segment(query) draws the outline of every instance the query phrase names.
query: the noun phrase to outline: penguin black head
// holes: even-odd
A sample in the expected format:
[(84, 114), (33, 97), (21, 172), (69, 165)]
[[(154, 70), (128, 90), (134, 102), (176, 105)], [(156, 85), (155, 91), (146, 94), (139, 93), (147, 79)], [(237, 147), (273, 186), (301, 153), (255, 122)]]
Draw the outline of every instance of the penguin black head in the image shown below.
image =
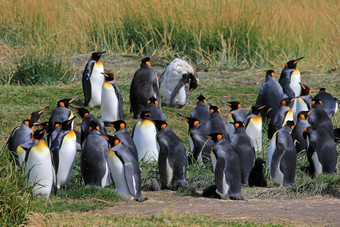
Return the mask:
[(48, 129), (49, 127), (49, 122), (48, 121), (46, 122), (35, 123), (35, 125), (39, 126), (43, 129)]
[(210, 114), (217, 113), (221, 113), (220, 109), (216, 106), (209, 104), (210, 108)]
[(281, 105), (288, 107), (289, 107), (289, 105), (296, 99), (294, 98), (285, 98), (281, 100)]
[(104, 125), (107, 126), (112, 126), (114, 127), (116, 131), (122, 130), (122, 129), (126, 128), (126, 122), (122, 120), (116, 120), (118, 121), (110, 122), (104, 122)]
[(100, 61), (99, 60), (104, 52), (105, 53), (107, 52), (105, 51), (101, 52), (96, 52), (92, 53), (91, 58), (92, 59), (96, 61)]
[(235, 128), (236, 131), (238, 128), (245, 128), (245, 124), (244, 123), (240, 121), (237, 121), (233, 123)]
[(190, 129), (198, 125), (200, 122), (198, 119), (184, 116), (184, 115), (178, 113), (178, 115), (185, 119), (189, 125), (189, 129)]
[(190, 74), (189, 75), (189, 82), (190, 80), (189, 87), (189, 93), (190, 93), (195, 89), (198, 87), (199, 81), (198, 77), (196, 73), (196, 71), (193, 75), (192, 73)]
[(111, 148), (119, 144), (120, 142), (120, 140), (115, 136), (113, 136), (107, 135), (107, 137), (105, 136), (101, 136), (106, 139), (107, 139), (109, 144), (110, 144)]
[(152, 104), (158, 105), (158, 100), (153, 96), (149, 98), (147, 102), (147, 105)]
[(206, 99), (202, 94), (202, 92), (197, 98), (196, 103), (201, 102), (207, 103)]
[(291, 60), (286, 63), (285, 68), (292, 69), (296, 69), (297, 65), (297, 64), (300, 60), (304, 58), (305, 57), (303, 57), (293, 60)]
[(321, 88), (320, 87), (319, 92), (323, 92), (322, 91), (329, 93), (328, 92), (326, 88)]
[(267, 70), (265, 75), (266, 77), (269, 76), (273, 76), (271, 77), (275, 78), (275, 72), (272, 70)]
[(29, 119), (24, 120), (22, 123), (24, 123), (28, 128), (32, 129), (33, 127), (34, 126), (39, 124), (40, 123), (36, 123)]
[(312, 100), (311, 104), (313, 108), (321, 107), (322, 105), (322, 104), (321, 100), (320, 100), (316, 98), (312, 99)]
[(56, 122), (56, 124), (59, 124), (61, 128), (61, 129), (66, 131), (67, 130), (71, 130), (72, 122), (74, 121), (75, 117), (74, 117), (69, 120), (59, 123)]
[(236, 110), (241, 108), (241, 104), (237, 101), (231, 101), (229, 102), (222, 102), (224, 103), (231, 107), (231, 110)]
[(57, 105), (59, 108), (59, 106), (63, 107), (68, 108), (73, 101), (78, 98), (78, 97), (78, 96), (71, 99), (62, 99), (58, 101)]
[(288, 126), (292, 131), (294, 127), (294, 121), (287, 121), (284, 125), (284, 126)]
[(81, 117), (83, 119), (87, 118), (89, 114), (89, 111), (85, 108), (78, 108), (74, 106), (70, 105)]
[(157, 129), (157, 131), (161, 131), (165, 129), (167, 127), (167, 123), (165, 121), (159, 120), (155, 120), (153, 121)]
[(260, 112), (266, 105), (261, 106), (259, 105), (254, 105), (250, 108), (249, 112), (255, 115), (258, 115)]
[(223, 137), (223, 134), (219, 133), (211, 133), (213, 134), (205, 135), (205, 136), (212, 139), (214, 143), (216, 143), (222, 139), (223, 139), (224, 135)]
[(301, 94), (299, 95), (304, 96), (312, 94), (311, 93), (311, 89), (307, 86), (300, 83), (301, 89)]
[(311, 111), (303, 111), (299, 112), (297, 117), (300, 118), (304, 120), (306, 120), (310, 112)]
[(33, 139), (38, 140), (43, 139), (44, 135), (46, 131), (46, 130), (44, 127), (43, 129), (39, 129), (35, 131), (34, 131), (33, 135)]
[(140, 114), (140, 118), (145, 119), (150, 119), (151, 117), (151, 115), (149, 111), (143, 110)]
[(151, 67), (151, 61), (150, 57), (145, 57), (147, 58), (142, 59), (140, 66), (142, 67), (146, 66)]
[(114, 81), (115, 79), (115, 75), (112, 73), (101, 73), (104, 75), (105, 79), (105, 81)]
[(37, 122), (42, 114), (49, 106), (46, 107), (38, 111), (32, 112), (28, 118), (30, 120), (33, 122)]
[(262, 166), (262, 168), (265, 163), (266, 165), (266, 163), (263, 159), (259, 158), (258, 157), (255, 161), (255, 166)]
[(98, 126), (97, 122), (93, 121), (92, 120), (89, 126), (89, 131), (91, 131), (95, 130), (99, 131), (100, 129), (99, 124)]

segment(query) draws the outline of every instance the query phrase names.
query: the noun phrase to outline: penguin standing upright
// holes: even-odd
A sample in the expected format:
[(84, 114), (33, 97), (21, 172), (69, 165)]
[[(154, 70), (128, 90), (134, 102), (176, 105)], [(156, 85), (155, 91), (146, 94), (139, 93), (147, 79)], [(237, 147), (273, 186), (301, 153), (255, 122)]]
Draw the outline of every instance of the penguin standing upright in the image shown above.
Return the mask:
[[(267, 70), (265, 76), (266, 74), (266, 78), (265, 82), (263, 82), (259, 91), (255, 105), (262, 106), (267, 106), (261, 110), (261, 116), (265, 119), (267, 113), (270, 108), (272, 109), (272, 113), (277, 111), (280, 107), (280, 103), (283, 97), (283, 91), (281, 86), (275, 79), (275, 74), (273, 70)], [(268, 113), (268, 117), (271, 118), (271, 114)]]
[(108, 161), (107, 161), (112, 179), (115, 185), (115, 191), (127, 199), (134, 200), (141, 202), (147, 199), (141, 192), (141, 174), (138, 162), (126, 146), (122, 145), (117, 137), (109, 136), (107, 138), (111, 147), (108, 152)]
[(301, 111), (307, 111), (311, 109), (311, 102), (312, 100), (311, 89), (307, 86), (300, 83), (301, 88), (301, 92), (299, 97), (296, 100), (296, 108), (294, 114), (294, 115), (298, 115)]
[(307, 157), (310, 165), (309, 169), (311, 174), (315, 176), (315, 177), (319, 176), (323, 172), (333, 174), (337, 171), (336, 170), (338, 155), (336, 145), (333, 139), (330, 134), (326, 132), (325, 128), (317, 128), (309, 127), (304, 130), (304, 137), (307, 141)]
[(280, 108), (275, 112), (274, 111), (273, 116), (268, 126), (268, 139), (271, 139), (274, 133), (278, 130), (288, 121), (292, 121), (294, 120), (292, 108), (291, 110), (290, 105), (295, 99), (296, 98), (285, 98), (283, 99), (282, 99)]
[(166, 121), (166, 117), (165, 115), (160, 108), (159, 108), (157, 99), (154, 97), (150, 97), (147, 102), (147, 106), (146, 110), (149, 111), (149, 112), (151, 116), (151, 120), (159, 120)]
[[(73, 97), (75, 98), (67, 99), (62, 99), (58, 101), (57, 106), (53, 111), (49, 120), (49, 127), (51, 131), (50, 132), (54, 130), (55, 126), (55, 122), (63, 122), (69, 120), (74, 117), (74, 116), (73, 112), (69, 109), (70, 105), (74, 100), (78, 98), (79, 97)], [(72, 129), (73, 129), (73, 124), (71, 125)]]
[[(163, 73), (160, 78), (160, 84), (161, 89), (160, 90), (163, 97), (166, 101), (166, 105), (178, 105), (183, 106), (188, 103), (188, 97), (192, 90), (193, 90), (198, 86), (199, 80), (194, 68), (190, 63), (182, 59), (176, 58), (168, 65), (166, 69)], [(162, 82), (164, 86), (161, 86)]]
[(297, 116), (297, 120), (296, 124), (293, 129), (291, 134), (293, 139), (296, 150), (297, 153), (302, 152), (300, 151), (306, 150), (306, 145), (305, 140), (303, 136), (304, 129), (310, 126), (310, 125), (307, 120), (308, 115), (309, 111), (301, 111)]
[(159, 108), (161, 109), (161, 103), (160, 94), (157, 75), (155, 71), (151, 67), (150, 58), (146, 56), (141, 62), (140, 67), (135, 73), (133, 79), (131, 83), (130, 92), (130, 106), (131, 104), (130, 112), (133, 112), (134, 118), (137, 118), (141, 111), (147, 108), (147, 102), (149, 98), (153, 96), (157, 99)]
[(233, 136), (231, 137), (230, 142), (235, 151), (238, 156), (239, 162), (240, 162), (241, 176), (241, 180), (243, 184), (247, 184), (248, 186), (248, 181), (250, 173), (254, 165), (255, 159), (256, 157), (254, 145), (252, 139), (246, 134), (245, 127), (244, 123), (240, 121), (235, 121), (234, 124), (235, 128), (235, 132)]
[(241, 193), (241, 174), (240, 163), (237, 155), (235, 151), (228, 141), (224, 138), (223, 134), (219, 133), (214, 133), (209, 135), (214, 142), (214, 145), (211, 154), (217, 162), (213, 164), (215, 175), (216, 193), (223, 199), (243, 200)]
[(328, 92), (326, 88), (320, 88), (319, 93), (313, 98), (319, 99), (322, 103), (322, 107), (326, 112), (329, 116), (334, 116), (336, 113), (338, 109), (338, 100), (329, 93)]
[(35, 139), (38, 140), (37, 144), (27, 151), (25, 160), (26, 162), (25, 170), (25, 174), (31, 186), (33, 186), (33, 195), (39, 195), (48, 198), (51, 192), (54, 179), (54, 169), (52, 163), (51, 153), (50, 150), (44, 141), (43, 138), (45, 130), (40, 130), (40, 136), (36, 135)]
[(294, 145), (293, 140), (290, 134), (291, 131), (294, 126), (294, 121), (287, 121), (284, 126), (279, 130), (275, 132), (270, 142), (268, 153), (269, 169), (271, 178), (276, 185), (283, 186), (293, 186), (295, 183), (296, 158), (296, 151)]
[(259, 106), (255, 105), (250, 108), (249, 112), (246, 117), (245, 121), (246, 132), (249, 137), (253, 140), (254, 146), (256, 151), (262, 151), (262, 123), (263, 125), (262, 119), (259, 115), (261, 110), (266, 107), (264, 106)]
[(113, 73), (108, 73), (104, 74), (105, 78), (105, 82), (103, 84), (101, 98), (101, 105), (100, 109), (101, 113), (102, 121), (111, 121), (122, 120), (123, 118), (123, 98), (122, 98), (120, 90), (117, 85), (115, 81), (115, 77)]
[(186, 173), (187, 161), (186, 150), (182, 142), (178, 137), (169, 127), (166, 122), (162, 121), (154, 121), (157, 129), (157, 140), (159, 144), (160, 148), (158, 163), (160, 177), (162, 188), (167, 188), (186, 187), (188, 184), (186, 180)]
[(106, 132), (104, 123), (100, 120), (98, 119), (85, 108), (78, 108), (74, 106), (70, 106), (81, 116), (82, 120), (81, 127), (81, 146), (89, 133), (89, 127), (92, 121), (93, 123), (93, 121), (99, 126), (99, 130), (102, 135), (106, 135)]
[(202, 165), (202, 164), (207, 162), (208, 161), (213, 144), (213, 141), (206, 137), (206, 136), (209, 132), (203, 123), (201, 123), (198, 119), (184, 116), (185, 115), (179, 114), (178, 115), (185, 119), (189, 126), (189, 131), (188, 129), (189, 137), (189, 142), (191, 153), (188, 157), (188, 161), (190, 165), (196, 161)]
[(104, 122), (105, 126), (113, 126), (115, 129), (116, 130), (114, 134), (119, 141), (128, 148), (135, 158), (138, 160), (138, 156), (137, 149), (133, 140), (130, 134), (127, 129), (126, 124), (126, 122), (122, 120), (117, 120), (119, 121), (109, 122)]
[(196, 106), (191, 112), (190, 115), (191, 118), (195, 118), (201, 122), (203, 124), (204, 124), (208, 121), (210, 117), (209, 108), (207, 105), (207, 102), (205, 97), (201, 94), (197, 97)]
[(250, 187), (254, 186), (263, 187), (267, 187), (267, 181), (264, 175), (264, 166), (265, 162), (263, 159), (259, 158), (258, 157), (255, 161), (255, 164), (253, 168), (250, 173), (248, 181)]
[(62, 122), (60, 128), (61, 129), (56, 137), (53, 141), (50, 147), (53, 155), (53, 162), (55, 170), (56, 176), (56, 185), (59, 190), (62, 187), (67, 185), (71, 177), (73, 168), (76, 159), (77, 149), (77, 145), (76, 136), (75, 132), (71, 129), (71, 125), (75, 117), (67, 121)]
[(82, 77), (82, 83), (85, 100), (85, 106), (95, 107), (101, 105), (101, 99), (102, 87), (105, 80), (103, 73), (104, 73), (104, 67), (100, 59), (103, 53), (107, 52), (105, 51), (101, 52), (96, 52), (92, 53), (90, 60), (87, 63), (84, 70)]
[(221, 113), (220, 109), (216, 106), (209, 104), (210, 106), (210, 117), (206, 124), (206, 127), (208, 131), (208, 133), (212, 134), (213, 133), (221, 133), (224, 135), (225, 139), (229, 141), (229, 135), (227, 126), (220, 115)]
[(233, 123), (237, 121), (244, 122), (246, 115), (244, 111), (241, 107), (241, 105), (239, 102), (235, 101), (230, 101), (232, 102), (221, 102), (224, 103), (231, 107), (231, 109), (228, 114), (227, 118), (227, 122), (228, 132), (230, 137), (233, 135), (235, 130), (234, 125)]
[(109, 149), (109, 145), (106, 139), (102, 137), (100, 133), (100, 129), (98, 125), (94, 120), (90, 124), (89, 129), (90, 133), (89, 134), (84, 141), (81, 154), (81, 173), (85, 183), (85, 185), (93, 185), (99, 187), (104, 187), (108, 185), (109, 179), (109, 175), (110, 173), (108, 168), (107, 157)]
[(159, 146), (157, 142), (156, 136), (157, 132), (155, 125), (151, 120), (150, 117), (150, 113), (146, 111), (142, 111), (140, 115), (140, 118), (136, 123), (133, 129), (132, 136), (134, 142), (136, 146), (138, 155), (138, 160), (143, 160), (147, 162), (150, 161), (158, 161), (159, 153)]

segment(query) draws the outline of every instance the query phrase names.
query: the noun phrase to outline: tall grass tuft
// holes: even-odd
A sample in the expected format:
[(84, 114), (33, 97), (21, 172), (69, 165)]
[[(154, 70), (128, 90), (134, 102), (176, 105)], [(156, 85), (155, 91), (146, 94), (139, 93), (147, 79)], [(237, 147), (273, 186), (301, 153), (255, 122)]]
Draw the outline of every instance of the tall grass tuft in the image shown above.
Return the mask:
[(13, 161), (12, 155), (7, 149), (2, 149), (0, 153), (0, 226), (19, 226), (26, 219), (28, 214), (31, 210), (34, 205), (32, 202), (32, 198), (30, 195), (31, 190), (30, 186), (26, 182), (26, 180), (24, 176), (23, 169), (18, 169)]

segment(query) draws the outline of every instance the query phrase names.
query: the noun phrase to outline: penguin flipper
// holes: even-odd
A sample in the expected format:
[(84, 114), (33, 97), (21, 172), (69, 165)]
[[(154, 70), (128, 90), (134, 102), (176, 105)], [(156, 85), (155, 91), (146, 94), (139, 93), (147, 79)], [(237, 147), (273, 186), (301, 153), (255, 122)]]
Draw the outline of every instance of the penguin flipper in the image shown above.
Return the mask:
[[(131, 196), (136, 197), (137, 195), (141, 190), (140, 185), (141, 187), (140, 174), (138, 174), (139, 169), (136, 169), (135, 170), (135, 165), (138, 168), (138, 164), (136, 160), (134, 158), (128, 159), (130, 160), (124, 162), (123, 158), (117, 153), (117, 157), (121, 160), (124, 166), (124, 168), (125, 178), (127, 183), (128, 189), (131, 195)], [(137, 177), (136, 175), (137, 173)]]
[(123, 115), (123, 100), (120, 90), (116, 84), (114, 87), (115, 89), (116, 97), (118, 97), (118, 106), (119, 114), (119, 118), (122, 120), (124, 116)]
[(158, 84), (159, 88), (160, 88), (164, 79), (164, 75), (166, 71), (166, 70), (161, 74)]
[(20, 126), (16, 126), (18, 127), (15, 127), (12, 131), (10, 136), (6, 144), (7, 145), (12, 143), (14, 136), (15, 132), (20, 128)]
[(295, 93), (289, 85), (286, 85), (282, 87), (285, 94), (290, 98), (294, 98), (295, 97)]
[(216, 164), (215, 171), (215, 182), (217, 191), (220, 191), (218, 192), (223, 193), (223, 185), (225, 180), (225, 176), (224, 172), (226, 167), (226, 161), (224, 157), (218, 157)]
[(91, 95), (91, 86), (90, 79), (92, 72), (93, 67), (95, 62), (94, 60), (90, 60), (86, 65), (83, 73), (82, 78), (83, 91), (85, 99), (85, 106), (88, 106), (89, 101), (90, 103)]
[(185, 80), (184, 82), (183, 77), (178, 83), (173, 91), (171, 95), (170, 101), (170, 105), (174, 105), (173, 102), (176, 96), (181, 88), (182, 87), (185, 85)]

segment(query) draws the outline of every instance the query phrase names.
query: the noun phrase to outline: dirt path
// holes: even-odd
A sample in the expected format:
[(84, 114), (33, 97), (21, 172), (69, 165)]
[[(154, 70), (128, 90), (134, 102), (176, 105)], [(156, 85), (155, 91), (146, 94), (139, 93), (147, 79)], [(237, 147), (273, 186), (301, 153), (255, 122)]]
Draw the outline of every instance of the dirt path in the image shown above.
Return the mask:
[(252, 199), (241, 201), (229, 201), (199, 197), (181, 196), (175, 196), (173, 191), (162, 191), (160, 192), (148, 192), (144, 194), (150, 199), (141, 203), (130, 201), (117, 203), (114, 207), (103, 210), (103, 214), (109, 214), (145, 217), (167, 215), (208, 215), (219, 220), (242, 221), (249, 221), (259, 223), (307, 226), (340, 226), (340, 199), (327, 196), (320, 196), (301, 199)]

